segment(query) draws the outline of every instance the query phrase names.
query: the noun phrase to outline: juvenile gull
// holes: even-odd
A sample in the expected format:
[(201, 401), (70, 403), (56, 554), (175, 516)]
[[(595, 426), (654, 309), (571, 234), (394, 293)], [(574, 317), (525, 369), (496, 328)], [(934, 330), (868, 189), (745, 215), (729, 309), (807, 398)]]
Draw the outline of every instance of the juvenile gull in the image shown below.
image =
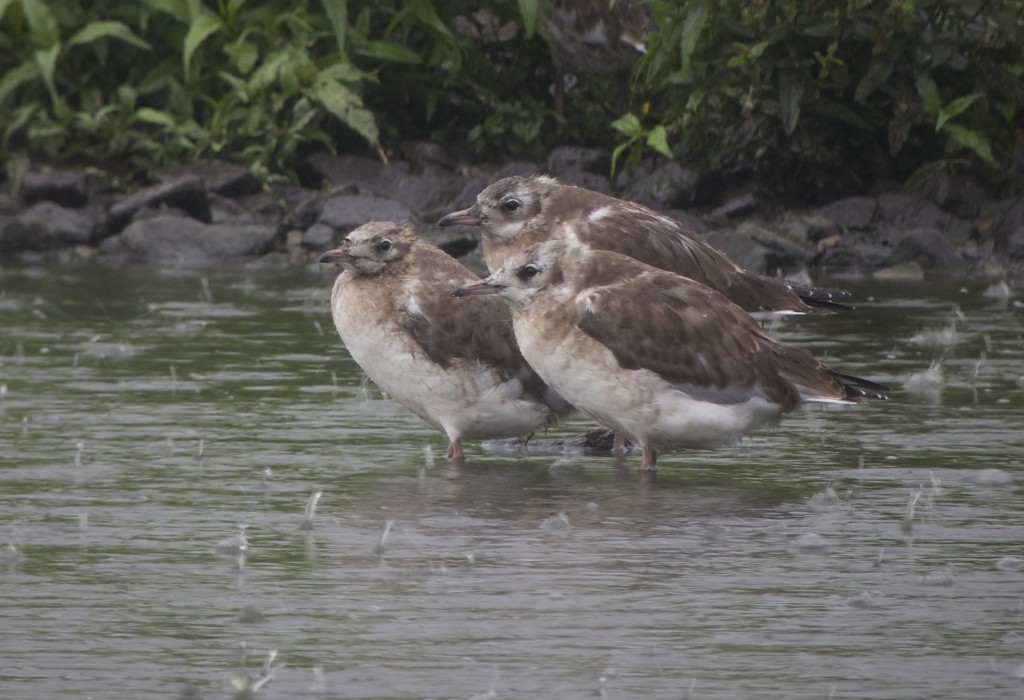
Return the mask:
[(587, 189), (565, 185), (550, 176), (539, 175), (528, 177), (517, 176), (501, 179), (484, 189), (470, 208), (443, 216), (439, 226), (465, 225), (478, 226), (482, 232), (482, 251), (488, 268), (492, 273), (511, 256), (533, 244), (549, 240), (578, 240), (594, 248), (622, 253), (647, 264), (685, 276), (712, 287), (760, 320), (780, 315), (826, 313), (845, 306), (835, 301), (838, 292), (786, 281), (742, 269), (721, 252), (695, 235), (680, 222), (642, 205), (622, 200)]
[(712, 289), (690, 279), (652, 267), (617, 253), (592, 249), (575, 242), (551, 241), (535, 245), (513, 256), (487, 278), (453, 290), (455, 296), (499, 294), (511, 303), (516, 337), (523, 354), (541, 377), (571, 403), (603, 424), (634, 438), (643, 448), (642, 470), (656, 469), (656, 450), (679, 448), (714, 448), (737, 442), (745, 434), (776, 421), (803, 402), (846, 404), (886, 398), (880, 385), (831, 370), (803, 349), (788, 347), (771, 339), (746, 312)]
[(455, 461), (463, 458), (462, 439), (476, 440), (527, 436), (571, 409), (524, 360), (515, 341), (508, 305), (497, 298), (452, 299), (451, 288), (480, 279), (437, 247), (420, 240), (406, 223), (370, 222), (350, 232), (337, 248), (321, 255), (319, 262), (339, 264), (341, 271), (332, 289), (331, 308), (336, 328), (353, 359), (390, 396), (450, 439), (447, 455)]

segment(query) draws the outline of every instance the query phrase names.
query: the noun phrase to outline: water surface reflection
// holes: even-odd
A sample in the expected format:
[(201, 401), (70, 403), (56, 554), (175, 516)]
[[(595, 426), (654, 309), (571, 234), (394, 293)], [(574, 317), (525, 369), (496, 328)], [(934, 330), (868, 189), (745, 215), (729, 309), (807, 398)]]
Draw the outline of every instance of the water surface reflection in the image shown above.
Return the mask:
[[(1024, 523), (1020, 520), (1024, 335), (1021, 306), (971, 285), (856, 287), (857, 313), (773, 328), (784, 341), (806, 345), (842, 370), (905, 387), (892, 401), (849, 411), (805, 411), (734, 450), (665, 454), (654, 481), (600, 456), (470, 446), (466, 468), (455, 470), (443, 461), (444, 441), (368, 385), (340, 347), (328, 314), (329, 277), (314, 271), (116, 271), (68, 267), (0, 270), (0, 630), (0, 696), (229, 697), (253, 689), (259, 697), (436, 698), (824, 698), (1019, 698), (1024, 657)], [(324, 491), (310, 529), (302, 529), (305, 503), (316, 488)], [(578, 420), (553, 431), (563, 437), (587, 426)]]

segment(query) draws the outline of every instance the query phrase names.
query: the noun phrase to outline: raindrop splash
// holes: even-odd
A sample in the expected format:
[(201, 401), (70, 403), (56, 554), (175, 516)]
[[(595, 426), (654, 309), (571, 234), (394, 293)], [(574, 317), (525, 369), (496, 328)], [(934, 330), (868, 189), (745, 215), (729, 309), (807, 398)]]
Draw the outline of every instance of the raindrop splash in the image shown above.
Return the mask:
[(385, 544), (394, 523), (393, 518), (386, 521), (383, 531), (375, 548), (375, 552), (379, 555), (383, 554), (385, 548)]
[(323, 493), (322, 489), (314, 489), (311, 494), (305, 506), (304, 519), (300, 526), (300, 530), (309, 531), (313, 530), (313, 521), (318, 503)]

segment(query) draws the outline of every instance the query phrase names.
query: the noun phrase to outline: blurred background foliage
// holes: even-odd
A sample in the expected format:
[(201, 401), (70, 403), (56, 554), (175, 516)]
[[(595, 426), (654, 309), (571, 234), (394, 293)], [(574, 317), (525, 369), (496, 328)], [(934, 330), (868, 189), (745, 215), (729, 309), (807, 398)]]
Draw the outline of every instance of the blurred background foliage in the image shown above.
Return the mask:
[(902, 181), (933, 168), (969, 169), (997, 188), (1020, 184), (1024, 126), (1024, 0), (653, 0), (647, 4), (654, 21), (647, 52), (627, 75), (581, 75), (559, 114), (552, 105), (554, 69), (544, 38), (552, 0), (0, 0), (0, 154), (10, 169), (11, 159), (122, 166), (133, 172), (208, 156), (248, 164), (264, 177), (291, 176), (298, 157), (314, 149), (375, 153), (384, 159), (406, 140), (438, 141), (459, 158), (541, 157), (557, 144), (597, 145), (613, 150), (618, 169), (655, 152), (701, 169), (751, 171), (782, 193), (806, 199), (869, 189), (878, 179)]

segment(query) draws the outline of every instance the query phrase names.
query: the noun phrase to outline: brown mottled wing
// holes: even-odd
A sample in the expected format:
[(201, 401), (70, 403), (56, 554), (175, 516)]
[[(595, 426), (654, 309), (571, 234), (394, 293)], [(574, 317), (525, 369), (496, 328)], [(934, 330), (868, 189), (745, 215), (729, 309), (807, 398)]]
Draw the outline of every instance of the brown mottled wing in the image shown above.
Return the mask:
[(778, 345), (769, 339), (746, 313), (702, 285), (670, 274), (652, 272), (612, 285), (593, 289), (576, 300), (581, 306), (579, 329), (608, 348), (623, 368), (649, 370), (694, 398), (722, 404), (740, 403), (760, 394), (790, 410), (799, 400), (798, 388), (780, 374), (773, 359)]
[(416, 309), (400, 309), (400, 322), (428, 357), (443, 367), (459, 361), (479, 363), (503, 382), (518, 378), (528, 396), (544, 401), (550, 391), (521, 355), (514, 334), (510, 309), (506, 303), (494, 296), (472, 296), (457, 298), (450, 296), (453, 288), (480, 278), (439, 249), (423, 245), (417, 251), (417, 275), (422, 285)]
[(725, 255), (698, 237), (680, 222), (642, 206), (621, 202), (609, 208), (605, 216), (593, 222), (584, 218), (576, 225), (578, 237), (593, 247), (622, 253), (653, 266), (694, 279), (715, 289), (748, 312), (773, 311), (789, 311), (808, 312), (812, 310), (785, 281), (740, 269)]

